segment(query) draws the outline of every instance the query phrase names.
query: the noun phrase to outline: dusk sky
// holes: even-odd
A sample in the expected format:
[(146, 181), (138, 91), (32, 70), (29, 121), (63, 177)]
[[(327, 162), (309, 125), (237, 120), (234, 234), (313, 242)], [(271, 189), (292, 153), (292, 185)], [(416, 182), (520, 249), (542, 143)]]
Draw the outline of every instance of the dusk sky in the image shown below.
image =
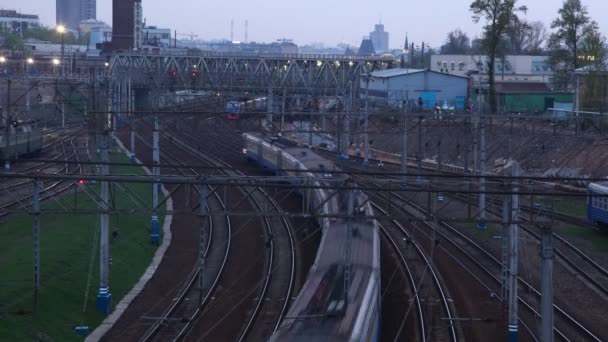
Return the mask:
[[(436, 0), (418, 1), (374, 0), (368, 1), (356, 0), (344, 1), (310, 0), (302, 1), (270, 0), (225, 0), (219, 1), (183, 0), (143, 0), (144, 14), (147, 24), (172, 29), (184, 34), (195, 33), (202, 39), (230, 38), (230, 20), (235, 19), (235, 40), (244, 40), (244, 21), (249, 20), (249, 40), (267, 42), (282, 38), (293, 39), (299, 45), (317, 42), (333, 45), (344, 42), (358, 46), (363, 36), (368, 34), (381, 17), (386, 30), (390, 32), (390, 48), (401, 48), (407, 31), (411, 42), (425, 41), (436, 47), (442, 45), (448, 31), (460, 28), (474, 38), (481, 30), (482, 24), (473, 24), (469, 10), (470, 0)], [(49, 26), (55, 26), (55, 0), (2, 0), (2, 8), (7, 9), (16, 9), (25, 13), (38, 14), (43, 24)], [(520, 4), (528, 6), (529, 10), (525, 17), (532, 21), (541, 20), (548, 26), (557, 14), (563, 0), (519, 0)], [(608, 0), (583, 0), (593, 19), (597, 21), (603, 34), (608, 36)], [(97, 0), (98, 19), (111, 24), (111, 0)]]

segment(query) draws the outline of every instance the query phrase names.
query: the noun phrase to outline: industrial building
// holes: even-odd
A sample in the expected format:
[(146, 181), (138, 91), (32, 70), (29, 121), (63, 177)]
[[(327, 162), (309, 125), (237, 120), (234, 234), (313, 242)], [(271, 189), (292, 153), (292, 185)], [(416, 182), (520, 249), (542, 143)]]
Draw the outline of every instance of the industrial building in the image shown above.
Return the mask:
[(573, 107), (573, 102), (574, 94), (570, 93), (561, 93), (555, 92), (545, 83), (515, 82), (500, 82), (496, 84), (496, 89), (498, 100), (498, 108), (505, 113), (544, 113), (550, 108), (571, 110)]
[(58, 25), (64, 25), (68, 29), (72, 31), (78, 31), (80, 23), (89, 19), (96, 19), (96, 0), (56, 0), (56, 21)]
[(25, 14), (19, 13), (14, 10), (0, 10), (0, 30), (10, 32), (18, 35), (22, 35), (28, 28), (39, 25), (39, 17), (36, 15)]
[(363, 96), (368, 93), (371, 99), (378, 102), (385, 103), (390, 106), (399, 106), (406, 101), (411, 106), (417, 105), (419, 99), (422, 99), (424, 108), (432, 108), (439, 104), (443, 105), (445, 103), (458, 109), (464, 109), (468, 95), (468, 78), (460, 76), (445, 74), (429, 70), (413, 69), (405, 69), (397, 68), (372, 73), (367, 77), (363, 77), (361, 87)]
[(113, 16), (112, 49), (117, 50), (121, 50), (140, 49), (143, 44), (143, 16), (141, 0), (113, 0)]

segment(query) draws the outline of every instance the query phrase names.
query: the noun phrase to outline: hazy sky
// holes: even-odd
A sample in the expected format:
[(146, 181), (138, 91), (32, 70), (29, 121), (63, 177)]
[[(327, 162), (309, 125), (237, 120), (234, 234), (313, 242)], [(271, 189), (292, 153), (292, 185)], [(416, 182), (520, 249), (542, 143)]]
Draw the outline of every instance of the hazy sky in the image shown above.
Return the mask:
[[(249, 41), (273, 41), (280, 38), (290, 38), (300, 45), (315, 42), (321, 42), (331, 45), (344, 42), (358, 46), (362, 37), (370, 32), (381, 17), (386, 30), (390, 33), (390, 48), (401, 47), (407, 31), (411, 42), (425, 41), (436, 47), (441, 45), (449, 31), (459, 27), (473, 38), (481, 31), (481, 24), (473, 24), (468, 8), (472, 0), (432, 0), (420, 1), (376, 0), (298, 0), (294, 1), (286, 0), (142, 0), (147, 24), (171, 29), (186, 34), (193, 32), (203, 39), (230, 38), (230, 20), (235, 19), (235, 40), (244, 40), (244, 21), (249, 20)], [(39, 15), (44, 25), (55, 26), (55, 0), (2, 0), (1, 7)], [(520, 4), (528, 6), (527, 20), (542, 20), (548, 27), (556, 15), (563, 0), (519, 0)], [(591, 17), (598, 22), (604, 35), (608, 35), (608, 0), (582, 0), (589, 9)], [(111, 0), (97, 0), (98, 18), (111, 24)]]

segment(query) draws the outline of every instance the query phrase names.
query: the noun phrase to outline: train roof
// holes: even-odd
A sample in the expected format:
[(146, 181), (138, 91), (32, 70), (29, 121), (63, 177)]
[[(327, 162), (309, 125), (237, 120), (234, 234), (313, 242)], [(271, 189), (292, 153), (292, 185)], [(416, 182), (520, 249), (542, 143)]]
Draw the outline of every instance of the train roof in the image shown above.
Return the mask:
[(604, 195), (608, 195), (608, 181), (604, 182), (591, 183), (588, 187), (588, 190), (592, 192), (597, 193)]
[(275, 336), (277, 341), (285, 340), (296, 341), (348, 341), (352, 333), (357, 330), (357, 325), (363, 324), (369, 317), (365, 316), (367, 310), (361, 310), (360, 303), (369, 303), (366, 297), (375, 296), (374, 291), (379, 291), (374, 286), (374, 281), (379, 281), (377, 277), (379, 269), (378, 255), (375, 251), (379, 246), (377, 231), (369, 222), (352, 223), (351, 254), (352, 263), (348, 291), (345, 297), (345, 254), (347, 242), (347, 224), (342, 220), (326, 229), (316, 264), (311, 271), (303, 288)]

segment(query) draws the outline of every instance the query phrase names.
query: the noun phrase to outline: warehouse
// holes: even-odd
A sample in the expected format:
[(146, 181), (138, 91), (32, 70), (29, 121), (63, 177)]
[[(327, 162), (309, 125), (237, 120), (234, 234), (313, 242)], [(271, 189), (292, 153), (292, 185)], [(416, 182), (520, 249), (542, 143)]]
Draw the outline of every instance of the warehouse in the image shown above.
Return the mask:
[(424, 108), (434, 108), (437, 104), (444, 105), (453, 106), (458, 109), (464, 109), (468, 95), (468, 78), (460, 76), (451, 75), (428, 70), (414, 69), (390, 69), (372, 73), (362, 78), (361, 91), (362, 96), (368, 94), (373, 101), (384, 103), (390, 106), (398, 106), (402, 103), (407, 100), (411, 107), (417, 105), (419, 99), (422, 99)]

